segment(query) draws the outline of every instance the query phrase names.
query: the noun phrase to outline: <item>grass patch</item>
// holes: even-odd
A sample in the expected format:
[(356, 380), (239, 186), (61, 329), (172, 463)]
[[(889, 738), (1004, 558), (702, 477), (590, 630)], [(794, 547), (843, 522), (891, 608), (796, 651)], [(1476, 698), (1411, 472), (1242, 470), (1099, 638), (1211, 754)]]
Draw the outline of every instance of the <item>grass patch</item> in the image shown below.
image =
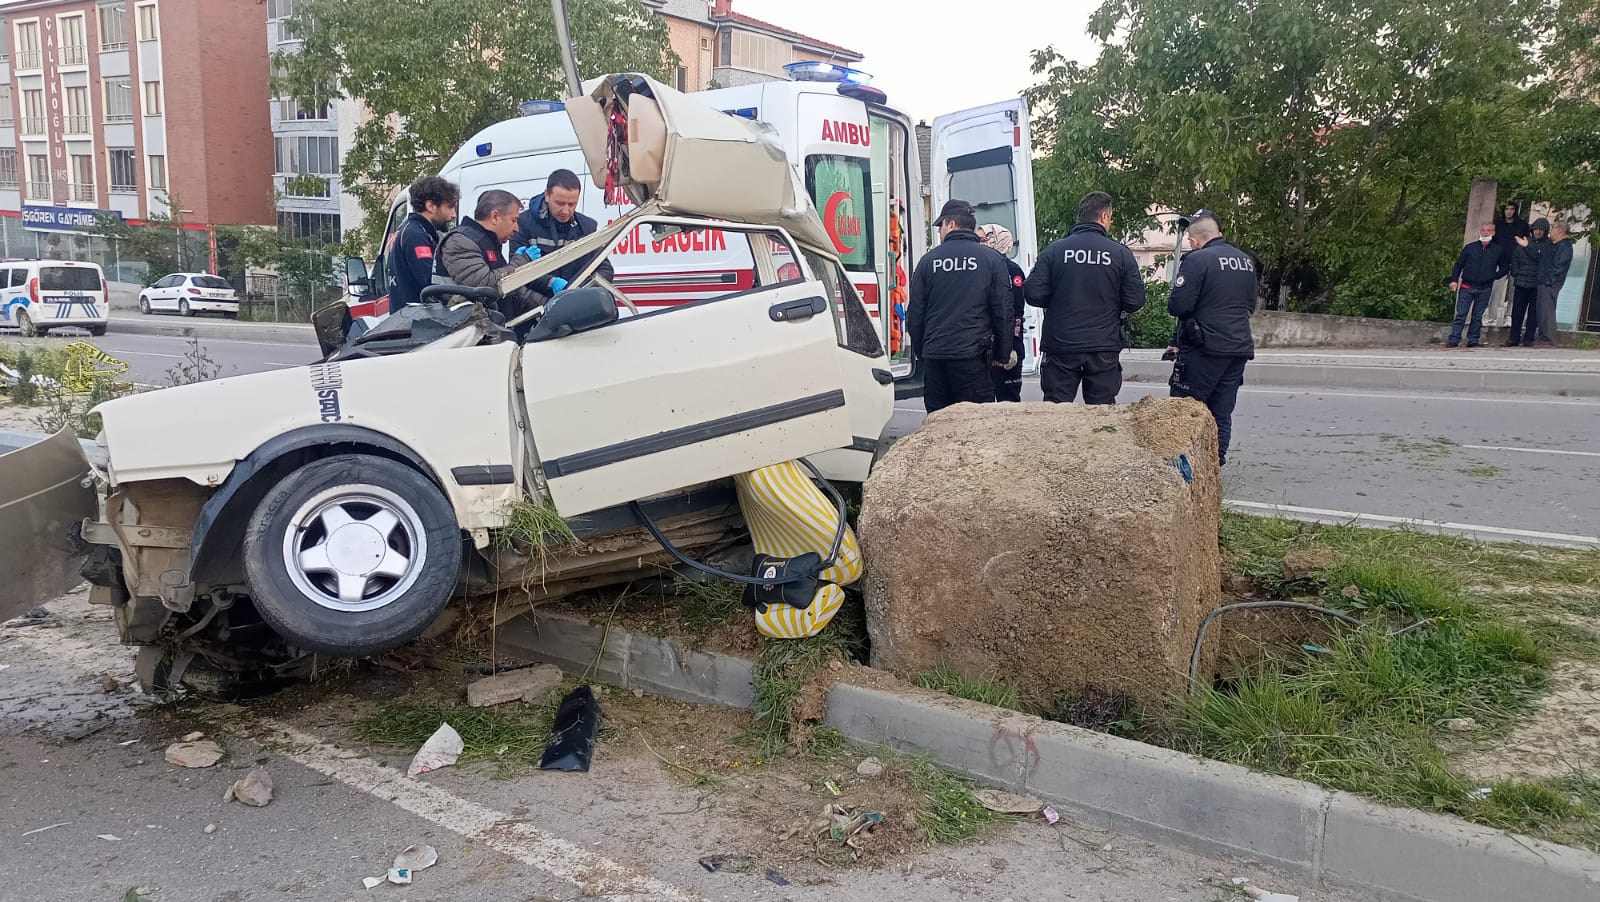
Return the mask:
[(571, 527), (557, 510), (552, 502), (522, 499), (506, 503), (501, 512), (505, 523), (495, 533), (494, 543), (497, 550), (527, 554), (538, 561), (541, 579), (549, 571), (549, 563), (554, 551), (563, 547), (577, 544), (578, 540)]
[(974, 784), (921, 758), (909, 758), (898, 761), (908, 784), (918, 796), (918, 837), (929, 844), (954, 845), (970, 840), (986, 828), (1008, 819), (1003, 815), (988, 810), (976, 799)]
[(1600, 660), (1600, 636), (1593, 630), (1564, 621), (1542, 616), (1529, 622), (1528, 629), (1540, 646), (1548, 649), (1559, 658), (1571, 660)]
[(695, 638), (703, 639), (728, 622), (741, 610), (744, 588), (741, 584), (723, 579), (700, 579), (678, 575), (674, 577), (672, 591), (677, 601), (676, 608), (679, 625), (684, 632)]
[(472, 708), (460, 704), (406, 699), (388, 704), (356, 722), (354, 732), (359, 739), (376, 744), (414, 752), (444, 723), (448, 723), (461, 735), (464, 748), (461, 760), (496, 761), (503, 777), (536, 765), (550, 734), (551, 724), (561, 697), (570, 687), (565, 684), (551, 692), (543, 703), (534, 705), (521, 704), (484, 708)]
[(1495, 478), (1501, 475), (1503, 471), (1500, 467), (1492, 465), (1477, 465), (1464, 468), (1460, 471), (1471, 478), (1486, 480)]
[(946, 693), (960, 698), (1010, 709), (1018, 709), (1019, 695), (1015, 688), (1003, 682), (987, 679), (972, 679), (962, 676), (945, 665), (935, 670), (924, 673), (916, 677), (916, 684), (923, 688)]
[(787, 748), (810, 753), (816, 741), (816, 731), (811, 724), (822, 716), (822, 699), (803, 699), (807, 691), (821, 691), (813, 683), (820, 671), (836, 662), (860, 661), (864, 658), (866, 640), (864, 611), (858, 596), (850, 595), (828, 626), (817, 635), (802, 639), (769, 639), (763, 642), (753, 671), (754, 722), (750, 739), (758, 745), (762, 758), (773, 758)]

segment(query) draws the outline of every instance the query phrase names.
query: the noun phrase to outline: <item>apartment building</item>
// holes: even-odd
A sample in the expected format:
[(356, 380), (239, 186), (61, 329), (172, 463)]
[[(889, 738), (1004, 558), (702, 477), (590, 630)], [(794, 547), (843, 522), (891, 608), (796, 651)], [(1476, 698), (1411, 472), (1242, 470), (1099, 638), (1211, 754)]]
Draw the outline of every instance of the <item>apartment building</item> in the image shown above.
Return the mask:
[(270, 130), (259, 111), (267, 99), (267, 60), (237, 53), (237, 46), (259, 46), (264, 25), (256, 16), (238, 16), (239, 0), (24, 0), (0, 6), (0, 185), (1, 255), (16, 256), (62, 254), (110, 260), (111, 253), (87, 238), (97, 216), (116, 216), (135, 223), (168, 212), (194, 230), (220, 224), (267, 224), (273, 221)]
[[(362, 220), (358, 201), (344, 192), (340, 174), (344, 151), (353, 144), (355, 129), (369, 114), (361, 102), (347, 97), (339, 97), (311, 109), (290, 98), (272, 98), (268, 108), (274, 158), (272, 186), (276, 199), (276, 218), (283, 234), (322, 245), (340, 241), (346, 227), (357, 227)], [(285, 22), (295, 10), (295, 0), (266, 0), (266, 49), (269, 60), (276, 54), (298, 52), (303, 40)]]
[(736, 12), (732, 0), (642, 0), (668, 24), (670, 44), (680, 59), (675, 86), (682, 91), (697, 91), (717, 87), (729, 87), (774, 80), (786, 80), (783, 66), (798, 61), (821, 61), (852, 65), (863, 58), (859, 52)]

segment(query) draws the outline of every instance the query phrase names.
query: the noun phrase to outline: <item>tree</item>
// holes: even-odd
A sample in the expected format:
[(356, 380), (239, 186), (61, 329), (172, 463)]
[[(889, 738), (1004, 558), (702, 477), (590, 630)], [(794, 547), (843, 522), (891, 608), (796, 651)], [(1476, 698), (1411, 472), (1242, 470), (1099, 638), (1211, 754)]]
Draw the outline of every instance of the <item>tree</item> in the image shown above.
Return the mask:
[[(305, 37), (298, 52), (277, 54), (275, 91), (313, 106), (339, 95), (360, 99), (373, 114), (356, 126), (353, 144), (346, 149), (341, 173), (345, 190), (359, 197), (367, 224), (354, 243), (370, 247), (382, 227), (390, 193), (419, 176), (434, 171), (469, 138), (489, 125), (516, 116), (522, 100), (567, 97), (549, 4), (533, 0), (301, 0), (286, 26)], [(668, 45), (666, 24), (637, 0), (572, 0), (570, 23), (581, 70), (587, 75), (635, 70), (662, 77), (678, 64)]]
[(1066, 230), (1080, 194), (1097, 188), (1114, 194), (1124, 229), (1133, 234), (1153, 223), (1143, 210), (1212, 208), (1220, 213), (1228, 236), (1260, 257), (1268, 305), (1321, 311), (1432, 318), (1444, 313), (1449, 299), (1441, 287), (1462, 237), (1465, 202), (1474, 176), (1499, 177), (1505, 193), (1536, 197), (1561, 205), (1591, 201), (1600, 187), (1595, 168), (1600, 112), (1544, 73), (1558, 48), (1573, 46), (1571, 17), (1592, 16), (1599, 0), (1564, 0), (1560, 8), (1540, 0), (1421, 0), (1413, 4), (1380, 4), (1362, 0), (1198, 0), (1177, 5), (1149, 0), (1108, 0), (1091, 19), (1090, 31), (1104, 46), (1094, 65), (1077, 65), (1050, 48), (1034, 52), (1034, 72), (1042, 81), (1029, 91), (1048, 150), (1038, 167), (1040, 221), (1048, 234)]
[[(185, 267), (202, 269), (206, 268), (193, 247), (186, 247), (180, 219), (169, 213), (151, 214), (142, 225), (133, 225), (117, 216), (98, 216), (91, 233), (98, 237), (118, 242), (118, 253), (121, 258), (128, 261), (142, 261), (147, 265), (142, 277), (145, 287), (173, 272), (185, 271)], [(180, 209), (176, 198), (168, 198), (171, 209)]]
[(281, 321), (303, 322), (317, 309), (334, 299), (339, 292), (334, 280), (334, 261), (327, 248), (315, 246), (311, 241), (285, 238), (277, 228), (254, 226), (234, 226), (217, 228), (218, 250), (225, 256), (228, 270), (252, 268), (270, 270), (277, 275), (278, 299), (283, 302), (276, 312)]

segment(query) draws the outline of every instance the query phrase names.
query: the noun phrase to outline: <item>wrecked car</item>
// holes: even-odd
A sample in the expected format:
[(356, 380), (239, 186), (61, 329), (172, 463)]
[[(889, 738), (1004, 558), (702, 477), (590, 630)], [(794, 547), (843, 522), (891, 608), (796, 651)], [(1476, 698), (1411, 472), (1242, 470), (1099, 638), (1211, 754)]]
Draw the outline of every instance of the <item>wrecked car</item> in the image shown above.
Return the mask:
[[(575, 260), (588, 260), (582, 275), (544, 307), (502, 323), (470, 288), (433, 291), (453, 298), (406, 309), (364, 331), (319, 318), (323, 360), (313, 365), (221, 379), (117, 399), (101, 405), (98, 515), (82, 524), (92, 602), (112, 606), (123, 642), (141, 646), (137, 674), (149, 688), (174, 687), (196, 668), (269, 678), (298, 671), (314, 656), (355, 657), (386, 652), (424, 633), (452, 596), (517, 584), (536, 599), (618, 583), (735, 542), (740, 528), (732, 476), (798, 459), (829, 480), (858, 483), (866, 478), (893, 410), (892, 376), (873, 322), (855, 293), (797, 174), (756, 123), (722, 114), (642, 76), (607, 76), (567, 105), (592, 171), (637, 204), (625, 217), (559, 252), (500, 272), (505, 293)], [(640, 228), (659, 236), (709, 230), (750, 246), (755, 283), (700, 302), (622, 315), (628, 300), (596, 274), (606, 250)], [(528, 512), (550, 518), (577, 543), (547, 542)]]

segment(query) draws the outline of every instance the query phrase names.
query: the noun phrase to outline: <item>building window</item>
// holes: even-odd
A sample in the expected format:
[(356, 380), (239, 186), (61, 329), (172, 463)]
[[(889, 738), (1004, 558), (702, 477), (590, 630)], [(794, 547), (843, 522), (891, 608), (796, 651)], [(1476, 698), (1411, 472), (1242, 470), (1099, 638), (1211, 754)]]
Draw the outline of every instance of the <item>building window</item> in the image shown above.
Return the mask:
[(42, 63), (39, 38), (39, 26), (37, 21), (16, 23), (15, 30), (15, 61), (17, 70), (41, 69)]
[(687, 69), (684, 67), (678, 67), (676, 73), (676, 87), (679, 92), (686, 92), (689, 90), (687, 86)]
[(137, 190), (135, 157), (133, 149), (110, 149), (108, 155), (110, 184), (109, 189), (112, 193), (123, 192), (133, 192)]
[(44, 91), (40, 89), (29, 90), (25, 88), (23, 92), (23, 112), (22, 135), (27, 136), (41, 136), (46, 134), (47, 118)]
[(307, 107), (292, 99), (286, 98), (278, 101), (280, 121), (328, 120), (330, 105), (326, 100), (313, 107)]
[(26, 194), (28, 200), (40, 200), (49, 201), (53, 199), (50, 181), (50, 172), (48, 156), (43, 154), (31, 154), (27, 156), (28, 166)]
[(281, 19), (289, 17), (293, 12), (294, 0), (269, 0), (268, 4), (269, 8), (269, 12), (268, 16), (269, 20)]
[(763, 35), (747, 31), (730, 30), (722, 32), (721, 65), (774, 75), (785, 75), (783, 66), (793, 61), (793, 48), (791, 44)]
[(154, 41), (159, 39), (159, 24), (156, 3), (145, 3), (137, 6), (137, 32), (139, 41)]
[(10, 83), (0, 85), (0, 127), (10, 127), (14, 125), (14, 113), (12, 89)]
[(103, 78), (105, 120), (109, 123), (114, 122), (127, 122), (133, 119), (133, 105), (130, 80), (127, 76)]
[(340, 163), (337, 138), (318, 136), (289, 136), (276, 138), (276, 171), (281, 174), (294, 175), (304, 174), (323, 175), (338, 175)]
[(149, 155), (148, 160), (148, 173), (147, 184), (152, 189), (167, 189), (167, 174), (166, 163), (164, 155)]
[(64, 88), (66, 110), (65, 135), (87, 135), (92, 133), (91, 121), (92, 117), (89, 90), (85, 85)]
[(18, 159), (16, 150), (10, 148), (0, 149), (0, 188), (16, 189), (19, 185)]
[(278, 215), (280, 233), (284, 238), (294, 240), (307, 240), (314, 248), (341, 241), (340, 216), (335, 214), (280, 211)]
[(112, 51), (127, 48), (126, 13), (126, 3), (114, 3), (98, 7), (99, 42), (101, 51)]
[(57, 19), (60, 32), (59, 64), (63, 66), (78, 66), (88, 64), (87, 41), (84, 15), (80, 14), (62, 17)]
[(9, 22), (3, 18), (0, 18), (0, 62), (9, 61), (10, 59), (11, 43)]
[(85, 154), (71, 154), (69, 158), (71, 179), (69, 196), (72, 201), (93, 203), (96, 199), (93, 156)]
[(145, 116), (161, 116), (163, 111), (162, 104), (161, 81), (145, 81), (143, 85), (143, 111)]

